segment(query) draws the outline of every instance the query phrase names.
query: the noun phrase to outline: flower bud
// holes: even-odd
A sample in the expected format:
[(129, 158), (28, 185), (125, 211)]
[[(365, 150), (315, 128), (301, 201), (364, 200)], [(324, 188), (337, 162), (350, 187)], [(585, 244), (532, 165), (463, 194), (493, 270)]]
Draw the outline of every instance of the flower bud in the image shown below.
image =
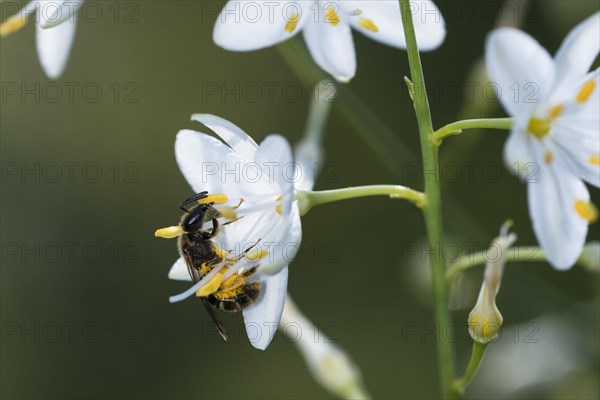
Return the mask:
[(512, 223), (508, 221), (501, 227), (500, 236), (493, 241), (487, 253), (487, 263), (485, 269), (483, 282), (476, 305), (470, 313), (468, 318), (469, 332), (473, 340), (484, 344), (488, 343), (496, 338), (503, 322), (503, 318), (495, 303), (496, 297), (499, 290), (504, 269), (506, 256), (510, 247), (516, 240), (516, 235), (513, 233), (508, 234), (508, 230)]
[(363, 385), (360, 371), (344, 350), (337, 346), (324, 334), (318, 330), (314, 326), (299, 310), (288, 295), (286, 301), (279, 328), (286, 336), (296, 344), (308, 367), (315, 380), (326, 389), (340, 397), (350, 399), (363, 399), (370, 398)]

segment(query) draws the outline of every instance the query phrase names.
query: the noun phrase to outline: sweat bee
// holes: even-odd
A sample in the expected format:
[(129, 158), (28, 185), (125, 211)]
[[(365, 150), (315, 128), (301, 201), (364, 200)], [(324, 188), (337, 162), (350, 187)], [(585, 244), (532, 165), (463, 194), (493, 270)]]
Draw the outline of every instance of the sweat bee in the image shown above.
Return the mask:
[[(225, 328), (215, 315), (211, 307), (228, 312), (238, 312), (254, 304), (260, 295), (261, 287), (260, 282), (248, 282), (257, 269), (258, 265), (254, 265), (240, 273), (236, 273), (222, 280), (229, 267), (232, 267), (254, 247), (258, 242), (236, 257), (230, 256), (229, 252), (222, 250), (218, 244), (212, 240), (219, 234), (221, 226), (218, 219), (222, 216), (214, 206), (219, 200), (219, 195), (210, 195), (205, 190), (183, 201), (180, 206), (184, 214), (180, 220), (181, 233), (178, 237), (178, 250), (185, 262), (192, 280), (196, 283), (215, 268), (220, 266), (220, 270), (215, 276), (221, 279), (216, 281), (217, 288), (211, 289), (211, 293), (205, 296), (197, 295), (202, 301), (211, 319), (226, 342), (228, 338)], [(222, 225), (226, 225), (235, 222), (236, 218)], [(193, 203), (197, 204), (189, 208), (185, 208)], [(243, 200), (235, 207), (239, 207)]]

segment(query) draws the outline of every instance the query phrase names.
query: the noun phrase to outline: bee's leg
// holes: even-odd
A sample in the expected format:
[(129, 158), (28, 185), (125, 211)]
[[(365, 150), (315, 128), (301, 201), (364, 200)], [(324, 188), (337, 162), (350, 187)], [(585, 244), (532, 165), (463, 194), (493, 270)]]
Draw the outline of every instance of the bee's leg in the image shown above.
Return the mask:
[(217, 218), (213, 218), (212, 221), (212, 229), (208, 237), (210, 239), (214, 237), (218, 234), (219, 224), (218, 220)]
[(189, 211), (185, 206), (186, 206), (197, 201), (208, 197), (208, 191), (204, 191), (196, 194), (181, 202), (180, 205), (180, 209), (186, 212), (190, 212)]

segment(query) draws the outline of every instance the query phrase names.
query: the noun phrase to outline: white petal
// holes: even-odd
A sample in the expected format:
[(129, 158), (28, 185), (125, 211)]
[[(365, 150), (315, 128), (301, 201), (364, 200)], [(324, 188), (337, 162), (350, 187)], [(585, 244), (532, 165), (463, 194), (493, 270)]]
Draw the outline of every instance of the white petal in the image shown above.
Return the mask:
[[(372, 39), (397, 48), (406, 48), (402, 19), (398, 1), (366, 1), (343, 1), (339, 3), (351, 17), (349, 22), (358, 31)], [(411, 6), (413, 10), (413, 21), (419, 50), (425, 51), (435, 49), (442, 44), (446, 35), (445, 23), (441, 13), (434, 3), (428, 0), (411, 1)]]
[(168, 278), (174, 280), (188, 281), (192, 281), (192, 280), (186, 265), (182, 257), (180, 257), (174, 264), (171, 268), (168, 274)]
[(265, 238), (265, 243), (271, 243), (269, 248), (270, 252), (269, 256), (259, 263), (258, 272), (269, 275), (273, 275), (278, 273), (290, 263), (294, 260), (300, 247), (302, 236), (301, 222), (297, 204), (292, 205), (291, 214), (284, 222), (280, 229), (273, 233), (273, 236), (269, 235)]
[(525, 33), (513, 28), (502, 28), (494, 30), (488, 37), (486, 44), (486, 64), (491, 79), (496, 88), (502, 90), (498, 94), (499, 98), (509, 115), (528, 120), (532, 111), (536, 106), (545, 101), (554, 77), (554, 67), (553, 60), (545, 49), (540, 46), (538, 42)]
[(41, 65), (48, 77), (52, 79), (57, 79), (62, 73), (65, 67), (75, 35), (76, 25), (76, 17), (71, 21), (67, 21), (53, 28), (44, 29), (41, 25), (43, 20), (38, 18), (36, 25), (36, 46)]
[(282, 135), (273, 134), (265, 138), (256, 152), (254, 161), (262, 167), (263, 173), (269, 180), (278, 186), (277, 192), (282, 195), (282, 211), (283, 215), (288, 215), (291, 209), (291, 205), (294, 195), (294, 183), (300, 178), (296, 176), (296, 166), (293, 160), (291, 149), (288, 141)]
[(350, 26), (343, 20), (343, 16), (339, 15), (340, 22), (335, 25), (330, 23), (326, 23), (321, 18), (318, 22), (307, 24), (304, 30), (304, 37), (309, 50), (315, 62), (323, 69), (340, 82), (348, 82), (353, 78), (356, 72), (356, 56)]
[(189, 130), (181, 130), (177, 135), (175, 143), (175, 154), (178, 165), (185, 178), (195, 192), (207, 191), (211, 193), (225, 193), (232, 199), (237, 199), (240, 195), (241, 186), (239, 182), (240, 174), (236, 173), (245, 162), (230, 148), (217, 139), (206, 134)]
[(525, 182), (530, 180), (540, 178), (537, 174), (539, 167), (534, 161), (533, 151), (535, 147), (533, 136), (520, 127), (514, 127), (510, 134), (508, 139), (505, 144), (504, 151), (504, 160), (507, 168)]
[(556, 75), (555, 76), (556, 82), (553, 89), (553, 98), (561, 98), (566, 93), (572, 90), (574, 84), (589, 71), (600, 50), (600, 12), (597, 12), (578, 25), (568, 34), (555, 56)]
[[(555, 131), (553, 135), (557, 144), (557, 150), (572, 174), (596, 187), (600, 187), (600, 166), (597, 161), (600, 156), (600, 138), (598, 135), (598, 126), (595, 127), (583, 126), (583, 124), (573, 124), (568, 120), (555, 122)], [(591, 137), (587, 134), (595, 131), (596, 137)]]
[(257, 143), (246, 133), (240, 128), (229, 121), (217, 116), (209, 114), (195, 114), (190, 118), (193, 120), (202, 123), (213, 131), (244, 160), (250, 161), (254, 159), (254, 155), (258, 147)]
[(589, 194), (585, 186), (580, 179), (570, 174), (565, 165), (557, 157), (549, 166), (544, 163), (542, 157), (539, 153), (540, 178), (537, 183), (529, 182), (528, 187), (528, 196), (529, 210), (536, 236), (551, 265), (557, 269), (562, 270), (570, 268), (577, 260), (583, 248), (588, 228), (588, 222), (578, 214), (575, 207), (576, 201), (589, 202)]
[[(282, 2), (264, 1), (230, 1), (226, 3), (217, 20), (213, 32), (213, 40), (218, 46), (231, 51), (247, 51), (260, 49), (274, 45), (290, 38), (297, 34), (311, 17), (309, 11), (298, 2), (286, 1)], [(294, 15), (298, 15), (299, 19), (294, 26)]]
[(261, 350), (265, 350), (272, 340), (275, 333), (280, 322), (287, 291), (288, 269), (287, 266), (276, 275), (263, 277), (260, 279), (262, 286), (261, 293), (256, 304), (243, 310), (244, 320), (248, 337), (252, 345), (256, 348)]
[(42, 11), (42, 28), (46, 29), (60, 24), (67, 20), (72, 21), (76, 17), (78, 9), (83, 5), (83, 0), (62, 0), (60, 1), (46, 1), (47, 5), (43, 5), (41, 9)]

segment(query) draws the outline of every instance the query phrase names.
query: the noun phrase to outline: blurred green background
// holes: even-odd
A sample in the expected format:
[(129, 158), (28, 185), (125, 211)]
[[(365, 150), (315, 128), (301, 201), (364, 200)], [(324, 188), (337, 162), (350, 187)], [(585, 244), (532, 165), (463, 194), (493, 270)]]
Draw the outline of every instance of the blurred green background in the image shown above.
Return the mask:
[[(192, 112), (215, 113), (241, 126), (258, 141), (271, 132), (283, 133), (293, 143), (302, 136), (314, 81), (300, 81), (275, 47), (250, 53), (228, 53), (212, 43), (215, 3), (196, 1), (90, 2), (88, 18), (80, 18), (69, 63), (61, 79), (52, 84), (43, 74), (35, 53), (33, 24), (1, 41), (1, 243), (1, 397), (11, 398), (330, 398), (312, 379), (294, 345), (279, 334), (265, 353), (254, 349), (246, 340), (241, 315), (223, 316), (234, 340), (224, 344), (211, 328), (205, 312), (196, 300), (170, 305), (167, 297), (188, 287), (165, 277), (177, 254), (174, 242), (153, 238), (154, 229), (178, 222), (178, 203), (192, 193), (174, 162), (173, 141), (179, 128), (203, 129), (188, 120)], [(377, 398), (435, 398), (439, 392), (432, 312), (422, 256), (424, 231), (420, 213), (408, 203), (373, 197), (317, 208), (304, 217), (302, 252), (290, 268), (289, 291), (305, 314), (349, 353), (362, 370), (368, 390)], [(509, 264), (498, 300), (505, 324), (501, 342), (491, 346), (483, 368), (467, 392), (467, 398), (598, 398), (598, 275), (576, 267), (567, 272), (556, 272), (548, 264)], [(380, 132), (360, 131), (339, 112), (344, 96), (334, 106), (325, 137), (327, 169), (317, 184), (317, 190), (373, 183), (400, 183), (422, 189), (419, 173), (414, 171), (419, 152), (415, 118), (402, 80), (408, 69), (406, 54), (354, 34), (359, 70), (349, 87), (395, 132), (390, 141), (403, 147), (382, 146), (402, 168), (387, 169), (376, 150)], [(526, 205), (526, 190), (502, 166), (502, 148), (507, 133), (497, 131), (452, 138), (442, 150), (442, 160), (459, 164), (460, 178), (446, 163), (445, 220), (448, 240), (461, 247), (467, 242), (485, 250), (505, 219), (513, 218), (520, 245), (535, 244)], [(485, 35), (492, 29), (501, 6), (500, 1), (464, 2), (437, 2), (446, 14), (448, 37), (440, 50), (422, 55), (434, 121), (438, 127), (459, 117), (504, 116), (498, 102), (482, 102), (480, 89), (469, 103), (465, 83), (475, 62), (482, 56)], [(599, 7), (597, 1), (532, 1), (522, 27), (553, 53), (569, 30)], [(455, 311), (457, 369), (462, 372), (471, 351), (465, 323), (480, 283), (482, 268), (477, 268), (465, 278), (465, 307)], [(598, 225), (591, 226), (589, 239), (599, 239)], [(474, 177), (468, 177), (464, 162), (473, 162)], [(591, 193), (598, 205), (598, 190)]]

